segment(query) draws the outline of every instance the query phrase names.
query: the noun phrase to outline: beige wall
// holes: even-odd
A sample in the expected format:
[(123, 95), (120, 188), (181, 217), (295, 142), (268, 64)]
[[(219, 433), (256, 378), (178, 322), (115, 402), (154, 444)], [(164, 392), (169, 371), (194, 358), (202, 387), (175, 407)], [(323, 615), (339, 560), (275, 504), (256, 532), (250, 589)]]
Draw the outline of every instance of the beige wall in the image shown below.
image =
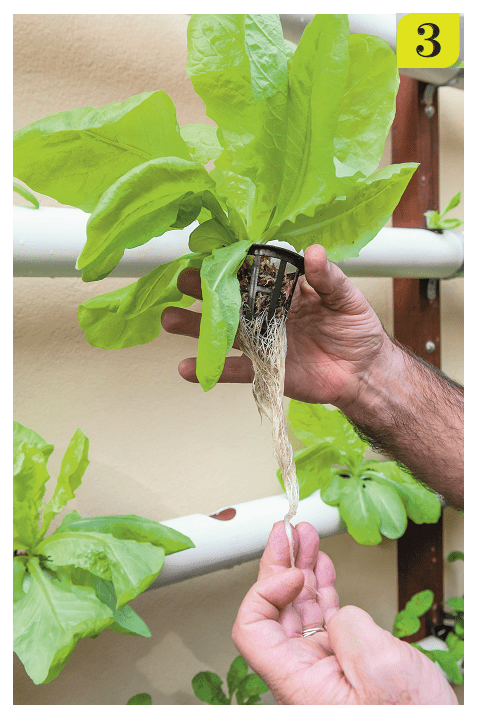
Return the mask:
[[(133, 513), (161, 521), (197, 512), (210, 514), (220, 507), (280, 493), (267, 422), (260, 424), (249, 386), (219, 386), (205, 395), (200, 387), (183, 382), (176, 370), (179, 360), (195, 354), (195, 341), (164, 334), (148, 345), (113, 352), (89, 347), (77, 322), (77, 305), (85, 299), (127, 284), (127, 279), (106, 279), (97, 287), (75, 278), (36, 279), (21, 278), (14, 280), (14, 417), (56, 446), (49, 468), (54, 479), (68, 441), (78, 426), (90, 437), (90, 464), (73, 505), (83, 515)], [(47, 686), (34, 686), (16, 657), (14, 661), (14, 704), (39, 705), (123, 704), (136, 692), (150, 692), (155, 704), (199, 704), (191, 689), (191, 678), (201, 670), (212, 670), (223, 677), (236, 653), (230, 634), (239, 604), (256, 577), (258, 562), (253, 562), (146, 593), (131, 604), (153, 631), (151, 640), (104, 632), (98, 639), (81, 641), (60, 676)], [(179, 124), (207, 121), (200, 99), (194, 93), (185, 72), (187, 15), (16, 15), (14, 23), (14, 124), (15, 130), (48, 114), (74, 107), (108, 104), (148, 90), (165, 89), (176, 103)], [(341, 603), (361, 605), (381, 626), (390, 629), (396, 612), (396, 544), (389, 540), (374, 548), (359, 547), (347, 534), (323, 540), (321, 546), (336, 563)], [(463, 186), (463, 92), (441, 89), (441, 205)], [(463, 280), (441, 282), (443, 369), (461, 381), (463, 362)], [(356, 280), (388, 330), (392, 332), (392, 282), (389, 278)], [(462, 516), (447, 509), (445, 520), (445, 552), (463, 547)], [(459, 562), (446, 569), (446, 597), (462, 591), (462, 569)], [(44, 205), (58, 205), (52, 199), (39, 197)], [(15, 195), (14, 203), (25, 204)]]

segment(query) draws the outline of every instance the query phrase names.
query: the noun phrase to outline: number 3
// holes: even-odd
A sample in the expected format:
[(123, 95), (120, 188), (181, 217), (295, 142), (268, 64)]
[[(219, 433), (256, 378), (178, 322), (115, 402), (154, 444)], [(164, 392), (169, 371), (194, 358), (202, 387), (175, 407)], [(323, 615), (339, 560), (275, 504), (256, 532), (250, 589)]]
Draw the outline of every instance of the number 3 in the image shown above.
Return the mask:
[(428, 54), (424, 52), (424, 48), (425, 49), (423, 45), (418, 45), (416, 48), (416, 53), (422, 57), (434, 57), (438, 55), (441, 51), (441, 47), (440, 43), (436, 41), (440, 31), (438, 26), (433, 23), (424, 23), (419, 26), (417, 31), (419, 35), (424, 35), (426, 31), (424, 26), (428, 26), (432, 29), (432, 33), (429, 38), (425, 38), (425, 41), (430, 42), (433, 47), (432, 52)]

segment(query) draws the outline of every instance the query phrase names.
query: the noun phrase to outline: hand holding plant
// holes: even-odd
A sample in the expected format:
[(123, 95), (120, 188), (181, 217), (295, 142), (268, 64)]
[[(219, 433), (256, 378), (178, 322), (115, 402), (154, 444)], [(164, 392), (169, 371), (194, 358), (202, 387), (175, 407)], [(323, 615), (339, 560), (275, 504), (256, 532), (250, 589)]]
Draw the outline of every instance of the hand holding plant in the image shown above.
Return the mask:
[[(300, 523), (294, 531), (296, 568), (289, 569), (289, 548), (282, 523), (277, 523), (273, 528), (261, 562), (258, 580), (245, 597), (238, 614), (233, 631), (233, 639), (238, 650), (250, 666), (266, 683), (279, 704), (322, 705), (386, 705), (457, 704), (456, 696), (438, 669), (425, 655), (376, 625), (366, 612), (351, 606), (339, 609), (339, 600), (334, 587), (335, 573), (331, 560), (318, 549), (318, 535), (309, 523)], [(303, 638), (301, 630), (326, 624), (327, 630)], [(315, 588), (320, 594), (320, 599), (306, 585)]]
[[(335, 403), (341, 400), (346, 403), (354, 398), (359, 391), (365, 371), (375, 365), (386, 365), (388, 361), (388, 350), (391, 344), (375, 312), (361, 293), (336, 265), (328, 261), (324, 247), (314, 245), (304, 250), (306, 281), (299, 279), (286, 324), (288, 350), (286, 362), (285, 395), (308, 403)], [(170, 332), (195, 337), (199, 336), (201, 315), (182, 308), (168, 307), (162, 315), (163, 327)], [(240, 382), (251, 383), (252, 377), (251, 361), (244, 357), (227, 357), (219, 382)], [(178, 277), (179, 291), (198, 300), (202, 298), (199, 272), (189, 268)], [(195, 358), (189, 358), (180, 363), (179, 372), (187, 380), (198, 383)]]

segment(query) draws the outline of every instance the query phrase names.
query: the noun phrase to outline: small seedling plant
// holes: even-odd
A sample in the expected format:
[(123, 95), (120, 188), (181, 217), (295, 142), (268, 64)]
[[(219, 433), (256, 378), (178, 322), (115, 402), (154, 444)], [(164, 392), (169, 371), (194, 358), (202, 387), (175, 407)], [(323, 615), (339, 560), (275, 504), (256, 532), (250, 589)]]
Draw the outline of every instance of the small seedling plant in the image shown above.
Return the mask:
[(426, 212), (425, 215), (428, 229), (433, 230), (455, 229), (459, 227), (463, 224), (462, 220), (455, 218), (448, 219), (444, 217), (447, 214), (453, 209), (458, 206), (461, 200), (461, 193), (459, 192), (449, 202), (444, 210), (441, 214), (437, 211), (431, 210)]
[(75, 432), (64, 455), (55, 489), (50, 500), (42, 505), (48, 479), (47, 463), (54, 447), (32, 430), (14, 421), (13, 520), (13, 623), (14, 649), (35, 684), (47, 683), (56, 678), (73, 652), (77, 642), (83, 638), (94, 638), (106, 629), (123, 634), (151, 637), (149, 629), (128, 603), (149, 587), (161, 571), (166, 555), (195, 546), (188, 537), (154, 521), (134, 515), (114, 515), (82, 518), (76, 509), (69, 512), (54, 532), (47, 535), (51, 522), (75, 496), (89, 462), (88, 457), (89, 441), (80, 429)]
[(223, 682), (217, 674), (209, 671), (200, 672), (192, 679), (192, 685), (195, 695), (202, 701), (211, 705), (232, 705), (235, 698), (237, 705), (250, 705), (259, 703), (262, 695), (270, 689), (259, 676), (254, 673), (248, 673), (248, 665), (242, 656), (238, 656), (233, 660), (227, 674), (226, 681), (228, 696), (223, 689)]
[[(395, 540), (405, 532), (409, 518), (417, 524), (438, 522), (441, 512), (441, 504), (436, 494), (424, 486), (395, 462), (375, 460), (364, 458), (370, 446), (360, 438), (354, 427), (340, 411), (320, 404), (314, 405), (292, 400), (289, 405), (288, 418), (293, 432), (305, 447), (294, 454), (299, 488), (299, 498), (304, 499), (320, 488), (321, 498), (326, 504), (337, 507), (349, 533), (359, 543), (365, 545), (378, 545), (384, 537)], [(278, 470), (278, 479), (282, 482), (282, 473)]]
[[(462, 671), (464, 658), (464, 596), (450, 597), (444, 604), (452, 609), (443, 616), (449, 625), (442, 626), (441, 630), (446, 630), (445, 641), (448, 649), (442, 650), (438, 649), (428, 650), (415, 643), (411, 644), (439, 666), (454, 684), (463, 684), (463, 675)], [(404, 609), (397, 614), (393, 627), (393, 636), (400, 638), (407, 637), (417, 632), (420, 627), (420, 618), (431, 608), (434, 600), (434, 593), (428, 589), (416, 594), (409, 600)], [(453, 562), (458, 559), (465, 559), (462, 552), (453, 552), (448, 557), (448, 562)]]

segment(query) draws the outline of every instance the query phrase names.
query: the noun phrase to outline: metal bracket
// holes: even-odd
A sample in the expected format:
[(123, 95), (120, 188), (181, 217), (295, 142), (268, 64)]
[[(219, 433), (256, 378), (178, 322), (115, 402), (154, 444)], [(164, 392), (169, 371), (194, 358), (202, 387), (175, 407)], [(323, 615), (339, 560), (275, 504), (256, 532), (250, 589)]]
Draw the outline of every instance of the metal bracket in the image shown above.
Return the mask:
[(427, 296), (428, 300), (432, 301), (436, 299), (437, 295), (437, 290), (438, 280), (436, 279), (429, 279), (427, 285)]
[(464, 69), (461, 68), (451, 79), (444, 83), (437, 85), (429, 82), (425, 87), (422, 99), (426, 109), (424, 111), (427, 117), (432, 118), (435, 113), (435, 108), (432, 101), (435, 91), (440, 87), (454, 86), (464, 79)]
[(438, 86), (433, 84), (427, 84), (424, 90), (423, 96), (422, 100), (425, 106), (425, 110), (424, 111), (427, 117), (432, 118), (435, 113), (435, 108), (433, 104), (433, 96), (436, 91)]

